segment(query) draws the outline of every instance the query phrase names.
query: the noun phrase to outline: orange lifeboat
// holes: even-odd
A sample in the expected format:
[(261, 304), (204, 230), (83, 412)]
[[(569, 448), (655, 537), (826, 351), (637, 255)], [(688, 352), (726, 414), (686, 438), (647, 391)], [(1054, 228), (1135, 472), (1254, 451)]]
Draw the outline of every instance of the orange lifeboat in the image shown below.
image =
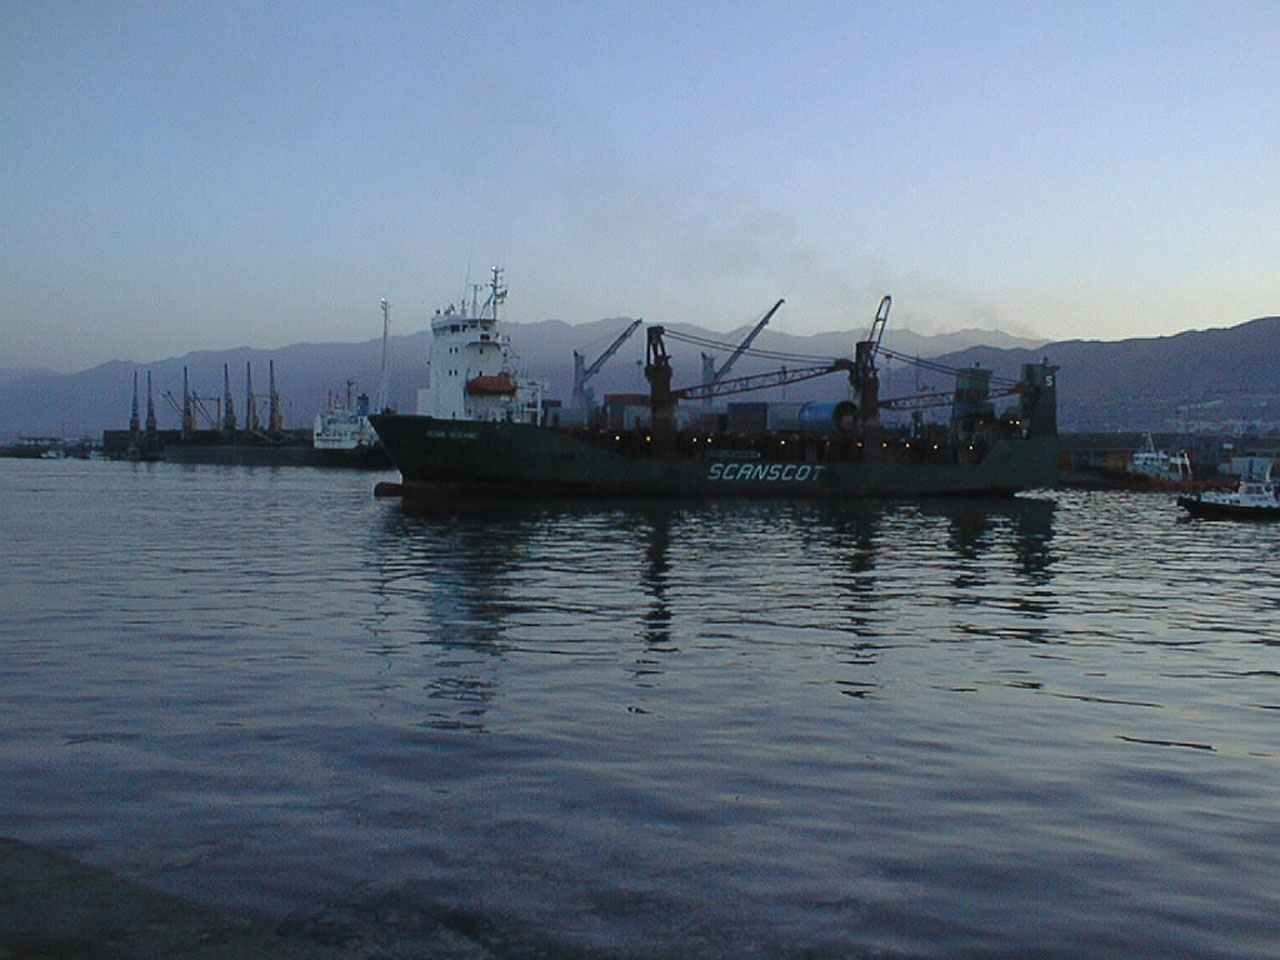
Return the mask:
[(504, 371), (494, 375), (486, 375), (478, 376), (468, 381), (465, 388), (467, 394), (473, 396), (511, 396), (517, 393), (517, 388), (509, 373)]

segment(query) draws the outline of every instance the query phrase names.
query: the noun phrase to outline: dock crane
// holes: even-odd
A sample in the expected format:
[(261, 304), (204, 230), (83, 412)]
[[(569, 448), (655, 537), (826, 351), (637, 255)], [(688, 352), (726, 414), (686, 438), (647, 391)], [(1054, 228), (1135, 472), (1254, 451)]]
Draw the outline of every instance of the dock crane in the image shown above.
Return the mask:
[(222, 416), (219, 428), (225, 433), (234, 433), (237, 428), (237, 420), (231, 390), (228, 365), (224, 363), (224, 382)]
[[(166, 390), (161, 393), (181, 419), (180, 423), (185, 424), (182, 435), (189, 436), (198, 429), (196, 414), (196, 410), (207, 424), (207, 429), (218, 429), (221, 421), (220, 408), (220, 397), (200, 397), (193, 393), (188, 393), (184, 395), (185, 402), (180, 404), (172, 391)], [(205, 405), (207, 400), (213, 406), (212, 410)]]
[(279, 394), (277, 390), (274, 369), (274, 363), (272, 359), (269, 363), (269, 399), (268, 432), (273, 435), (280, 435), (283, 431), (283, 420)]
[(642, 320), (637, 319), (631, 322), (601, 354), (597, 359), (588, 366), (582, 353), (573, 350), (574, 370), (572, 401), (575, 407), (585, 413), (589, 413), (594, 407), (595, 403), (593, 395), (586, 383), (594, 376), (641, 324)]
[(720, 367), (716, 368), (714, 354), (702, 353), (702, 385), (707, 387), (724, 379), (737, 361), (784, 303), (785, 299), (779, 299), (773, 306), (758, 322)]
[(261, 435), (261, 423), (257, 406), (257, 396), (253, 390), (251, 374), (251, 363), (246, 360), (246, 420), (245, 429), (247, 433)]

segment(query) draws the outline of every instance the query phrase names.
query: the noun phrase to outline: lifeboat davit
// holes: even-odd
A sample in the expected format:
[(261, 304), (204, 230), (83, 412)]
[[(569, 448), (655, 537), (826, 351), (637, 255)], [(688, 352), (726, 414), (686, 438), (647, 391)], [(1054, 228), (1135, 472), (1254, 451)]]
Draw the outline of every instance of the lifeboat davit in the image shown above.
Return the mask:
[(511, 396), (516, 394), (518, 388), (508, 372), (503, 371), (495, 375), (486, 375), (478, 376), (468, 381), (465, 388), (467, 394), (473, 396)]

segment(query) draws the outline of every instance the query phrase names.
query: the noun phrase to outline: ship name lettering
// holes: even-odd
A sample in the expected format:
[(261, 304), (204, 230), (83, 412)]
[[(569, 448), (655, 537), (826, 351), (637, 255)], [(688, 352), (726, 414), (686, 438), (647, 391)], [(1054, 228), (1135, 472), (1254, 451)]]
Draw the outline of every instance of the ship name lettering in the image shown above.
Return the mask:
[(426, 438), (437, 439), (470, 440), (474, 440), (479, 439), (480, 434), (476, 432), (469, 432), (438, 430), (427, 430), (423, 432)]
[(803, 482), (815, 479), (824, 468), (822, 465), (788, 463), (715, 462), (709, 465), (707, 477), (711, 480), (736, 481), (748, 482), (755, 481), (794, 482)]

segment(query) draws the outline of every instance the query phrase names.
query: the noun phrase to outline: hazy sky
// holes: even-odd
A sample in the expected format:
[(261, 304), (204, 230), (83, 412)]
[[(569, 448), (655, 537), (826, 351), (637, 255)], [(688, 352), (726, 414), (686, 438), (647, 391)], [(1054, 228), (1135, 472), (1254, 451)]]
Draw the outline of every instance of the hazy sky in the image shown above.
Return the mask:
[(115, 358), (144, 362), (202, 349), (370, 339), (381, 334), (380, 296), (391, 299), (393, 332), (414, 332), (496, 263), (506, 268), (509, 319), (692, 321), (724, 332), (754, 321), (780, 296), (788, 301), (771, 328), (796, 333), (869, 326), (882, 293), (894, 294), (893, 324), (928, 333), (974, 325), (1059, 339), (1151, 336), (1280, 314), (1280, 3), (1266, 2), (860, 2), (606, 2), (173, 2), (0, 0), (0, 367), (45, 366), (69, 372)]

